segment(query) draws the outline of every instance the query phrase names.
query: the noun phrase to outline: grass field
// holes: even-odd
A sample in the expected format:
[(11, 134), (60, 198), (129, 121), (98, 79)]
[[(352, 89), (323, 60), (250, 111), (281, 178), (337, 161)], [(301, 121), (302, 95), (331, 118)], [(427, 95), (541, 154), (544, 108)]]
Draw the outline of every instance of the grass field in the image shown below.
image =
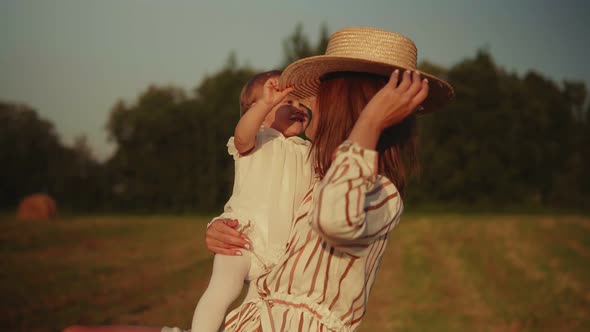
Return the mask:
[[(373, 291), (362, 331), (590, 331), (590, 217), (573, 216), (475, 215), (406, 215), (392, 236)], [(0, 331), (57, 331), (70, 324), (115, 324), (172, 325), (188, 328), (196, 302), (206, 286), (213, 257), (206, 251), (203, 240), (206, 217), (73, 217), (54, 222), (18, 222), (5, 216), (0, 219)]]

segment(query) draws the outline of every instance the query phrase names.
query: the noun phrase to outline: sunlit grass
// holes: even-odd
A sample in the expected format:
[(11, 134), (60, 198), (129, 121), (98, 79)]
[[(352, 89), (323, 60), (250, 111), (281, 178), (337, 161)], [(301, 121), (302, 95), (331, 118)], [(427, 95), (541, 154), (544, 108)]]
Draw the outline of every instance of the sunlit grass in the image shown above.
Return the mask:
[[(405, 217), (393, 233), (374, 287), (362, 331), (585, 331), (590, 329), (590, 218), (571, 216), (412, 214)], [(203, 241), (206, 217), (88, 217), (67, 217), (56, 222), (20, 222), (8, 217), (0, 217), (0, 330), (25, 331), (55, 331), (73, 323), (96, 324), (112, 324), (173, 325), (188, 328), (196, 302), (206, 286), (211, 269), (212, 257), (206, 250)]]

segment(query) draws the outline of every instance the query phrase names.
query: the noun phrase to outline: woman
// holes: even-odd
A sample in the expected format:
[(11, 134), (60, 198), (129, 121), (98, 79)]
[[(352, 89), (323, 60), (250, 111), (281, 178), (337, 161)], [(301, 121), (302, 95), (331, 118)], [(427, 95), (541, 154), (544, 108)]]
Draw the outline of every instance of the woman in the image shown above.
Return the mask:
[[(288, 66), (281, 77), (284, 86), (294, 86), (297, 97), (304, 98), (317, 94), (316, 110), (308, 136), (313, 139), (312, 152), (320, 180), (310, 190), (299, 209), (293, 224), (286, 254), (275, 268), (253, 282), (260, 297), (248, 301), (226, 316), (226, 331), (353, 331), (358, 328), (365, 313), (369, 292), (373, 284), (390, 232), (400, 219), (407, 175), (414, 168), (416, 115), (437, 110), (452, 99), (454, 93), (449, 84), (433, 76), (415, 72), (416, 49), (412, 41), (398, 34), (372, 28), (348, 28), (336, 32), (330, 39), (326, 55), (303, 59)], [(231, 229), (232, 220), (213, 222), (207, 233), (207, 244), (211, 251), (222, 253), (235, 250), (241, 241)]]
[[(414, 168), (416, 115), (438, 110), (453, 98), (454, 93), (449, 84), (431, 75), (416, 72), (416, 47), (412, 41), (398, 34), (371, 28), (346, 28), (332, 35), (325, 55), (303, 59), (288, 66), (281, 77), (283, 86), (293, 86), (295, 95), (302, 99), (317, 95), (312, 122), (306, 134), (313, 140), (312, 153), (319, 178), (304, 199), (293, 222), (286, 254), (272, 270), (251, 282), (260, 297), (248, 300), (226, 316), (225, 331), (353, 331), (357, 329), (365, 313), (369, 292), (373, 284), (391, 230), (399, 222), (402, 209), (402, 198), (406, 191), (407, 174)], [(206, 240), (210, 251), (231, 255), (247, 244), (235, 229), (237, 221), (217, 220), (208, 227)], [(147, 328), (114, 327), (102, 328), (71, 327), (70, 331), (153, 331)]]

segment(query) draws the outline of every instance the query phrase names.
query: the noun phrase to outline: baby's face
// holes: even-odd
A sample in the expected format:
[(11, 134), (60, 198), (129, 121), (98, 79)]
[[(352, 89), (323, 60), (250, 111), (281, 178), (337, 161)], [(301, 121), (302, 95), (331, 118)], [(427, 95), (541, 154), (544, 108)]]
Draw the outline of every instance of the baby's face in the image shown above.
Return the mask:
[(285, 100), (274, 108), (269, 115), (271, 118), (271, 127), (281, 132), (286, 137), (297, 136), (304, 132), (309, 122), (309, 116), (306, 108), (301, 105), (297, 99), (288, 96)]

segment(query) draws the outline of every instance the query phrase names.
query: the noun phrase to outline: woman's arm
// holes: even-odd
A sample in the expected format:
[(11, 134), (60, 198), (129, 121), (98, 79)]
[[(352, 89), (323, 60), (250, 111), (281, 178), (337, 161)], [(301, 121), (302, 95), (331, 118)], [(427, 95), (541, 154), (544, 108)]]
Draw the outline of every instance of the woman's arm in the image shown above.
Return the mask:
[(418, 74), (405, 72), (401, 84), (397, 85), (399, 73), (395, 71), (386, 85), (371, 100), (362, 112), (347, 141), (340, 146), (336, 152), (331, 166), (319, 186), (311, 222), (312, 226), (328, 241), (337, 246), (346, 247), (364, 247), (376, 237), (387, 233), (394, 224), (398, 222), (403, 206), (397, 190), (391, 181), (382, 180), (378, 181), (377, 173), (378, 155), (374, 150), (381, 133), (384, 129), (401, 121), (407, 116), (426, 98), (428, 91), (427, 80), (421, 80)]
[(383, 130), (400, 122), (413, 112), (427, 97), (429, 88), (427, 79), (421, 79), (418, 72), (405, 71), (399, 83), (399, 71), (395, 70), (392, 74), (389, 81), (369, 102), (361, 113), (350, 134), (348, 140), (356, 143), (362, 147), (369, 149), (375, 149), (379, 138)]
[(314, 195), (314, 208), (310, 221), (312, 226), (326, 241), (339, 248), (352, 251), (364, 248), (378, 237), (385, 234), (398, 222), (403, 208), (401, 199), (397, 190), (391, 181), (377, 176), (377, 151), (366, 149), (357, 144), (347, 140), (336, 151), (332, 164)]

